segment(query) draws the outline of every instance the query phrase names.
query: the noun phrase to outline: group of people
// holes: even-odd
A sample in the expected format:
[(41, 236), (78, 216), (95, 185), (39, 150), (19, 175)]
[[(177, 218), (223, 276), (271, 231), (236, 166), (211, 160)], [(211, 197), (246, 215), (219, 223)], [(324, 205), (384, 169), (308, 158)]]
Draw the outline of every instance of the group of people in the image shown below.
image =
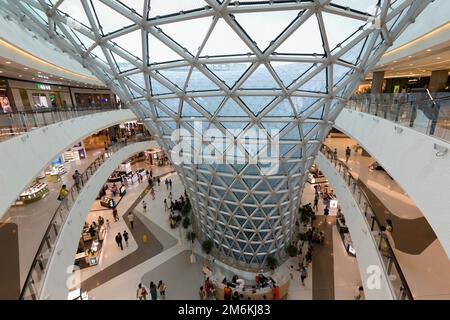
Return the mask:
[(152, 281), (150, 283), (148, 291), (147, 288), (141, 283), (138, 284), (138, 286), (136, 294), (136, 298), (139, 300), (147, 300), (148, 293), (149, 295), (150, 293), (151, 300), (158, 300), (158, 292), (159, 294), (160, 300), (165, 300), (166, 296), (167, 286), (162, 280), (160, 280), (157, 285)]
[(129, 235), (127, 231), (126, 230), (122, 232), (124, 233), (122, 235), (119, 231), (115, 238), (115, 240), (118, 246), (122, 251), (123, 249), (123, 242), (124, 240), (127, 248), (128, 246)]

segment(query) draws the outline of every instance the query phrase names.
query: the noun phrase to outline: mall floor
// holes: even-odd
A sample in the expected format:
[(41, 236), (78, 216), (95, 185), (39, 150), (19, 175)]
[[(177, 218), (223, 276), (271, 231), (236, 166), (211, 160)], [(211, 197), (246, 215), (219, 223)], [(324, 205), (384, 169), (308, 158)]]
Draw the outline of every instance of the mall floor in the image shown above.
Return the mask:
[[(450, 299), (450, 262), (439, 241), (420, 210), (396, 182), (390, 178), (388, 174), (383, 171), (370, 170), (369, 166), (376, 161), (369, 156), (363, 156), (361, 152), (353, 151), (348, 164), (353, 175), (357, 177), (361, 186), (367, 193), (374, 206), (377, 216), (382, 221), (389, 219), (393, 220), (394, 229), (391, 240), (391, 244), (395, 250), (395, 254), (415, 299)], [(325, 142), (330, 148), (338, 150), (338, 158), (345, 160), (345, 148), (355, 146), (357, 142), (348, 138), (330, 138)]]

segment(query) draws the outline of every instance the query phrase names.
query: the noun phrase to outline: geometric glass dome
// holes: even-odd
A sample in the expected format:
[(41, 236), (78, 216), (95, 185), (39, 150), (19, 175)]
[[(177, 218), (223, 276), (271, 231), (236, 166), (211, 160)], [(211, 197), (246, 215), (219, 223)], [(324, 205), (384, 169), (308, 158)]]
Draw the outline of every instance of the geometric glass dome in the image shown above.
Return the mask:
[[(35, 33), (45, 38), (80, 62), (106, 84), (139, 116), (175, 163), (172, 152), (177, 144), (171, 134), (177, 129), (183, 129), (181, 136), (198, 135), (200, 143), (183, 145), (183, 154), (193, 155), (203, 151), (206, 144), (210, 147), (208, 154), (219, 155), (237, 146), (233, 159), (219, 163), (184, 162), (174, 165), (192, 201), (196, 228), (201, 237), (214, 240), (219, 254), (259, 269), (269, 254), (280, 256), (293, 237), (293, 228), (308, 170), (313, 163), (318, 150), (348, 98), (393, 42), (427, 5), (430, 1), (416, 0), (368, 0), (262, 1), (198, 0), (176, 1), (159, 0), (39, 1), (2, 0), (2, 6)], [(276, 170), (268, 172), (265, 163), (250, 160), (258, 157), (269, 148), (255, 142), (254, 132), (262, 132), (279, 143), (276, 152), (268, 156), (277, 162)], [(227, 141), (217, 140), (213, 143), (203, 134), (207, 130), (233, 138)]]

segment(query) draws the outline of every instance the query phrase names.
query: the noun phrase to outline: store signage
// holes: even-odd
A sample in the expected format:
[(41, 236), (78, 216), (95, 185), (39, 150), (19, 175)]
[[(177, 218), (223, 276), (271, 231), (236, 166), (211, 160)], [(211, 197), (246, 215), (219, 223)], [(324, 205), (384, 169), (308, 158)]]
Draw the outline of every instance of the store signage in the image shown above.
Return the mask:
[(37, 83), (39, 84), (36, 84), (37, 89), (40, 90), (52, 90), (52, 89), (50, 85), (41, 84)]

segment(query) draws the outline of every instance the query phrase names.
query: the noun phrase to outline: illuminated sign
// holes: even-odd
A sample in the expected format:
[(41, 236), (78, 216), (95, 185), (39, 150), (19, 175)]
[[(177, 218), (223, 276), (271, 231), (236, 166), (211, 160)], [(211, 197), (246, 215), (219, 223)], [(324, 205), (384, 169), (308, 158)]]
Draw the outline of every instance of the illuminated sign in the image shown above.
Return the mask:
[(37, 89), (40, 90), (52, 90), (52, 89), (50, 85), (41, 84), (37, 83), (39, 84), (36, 84)]

